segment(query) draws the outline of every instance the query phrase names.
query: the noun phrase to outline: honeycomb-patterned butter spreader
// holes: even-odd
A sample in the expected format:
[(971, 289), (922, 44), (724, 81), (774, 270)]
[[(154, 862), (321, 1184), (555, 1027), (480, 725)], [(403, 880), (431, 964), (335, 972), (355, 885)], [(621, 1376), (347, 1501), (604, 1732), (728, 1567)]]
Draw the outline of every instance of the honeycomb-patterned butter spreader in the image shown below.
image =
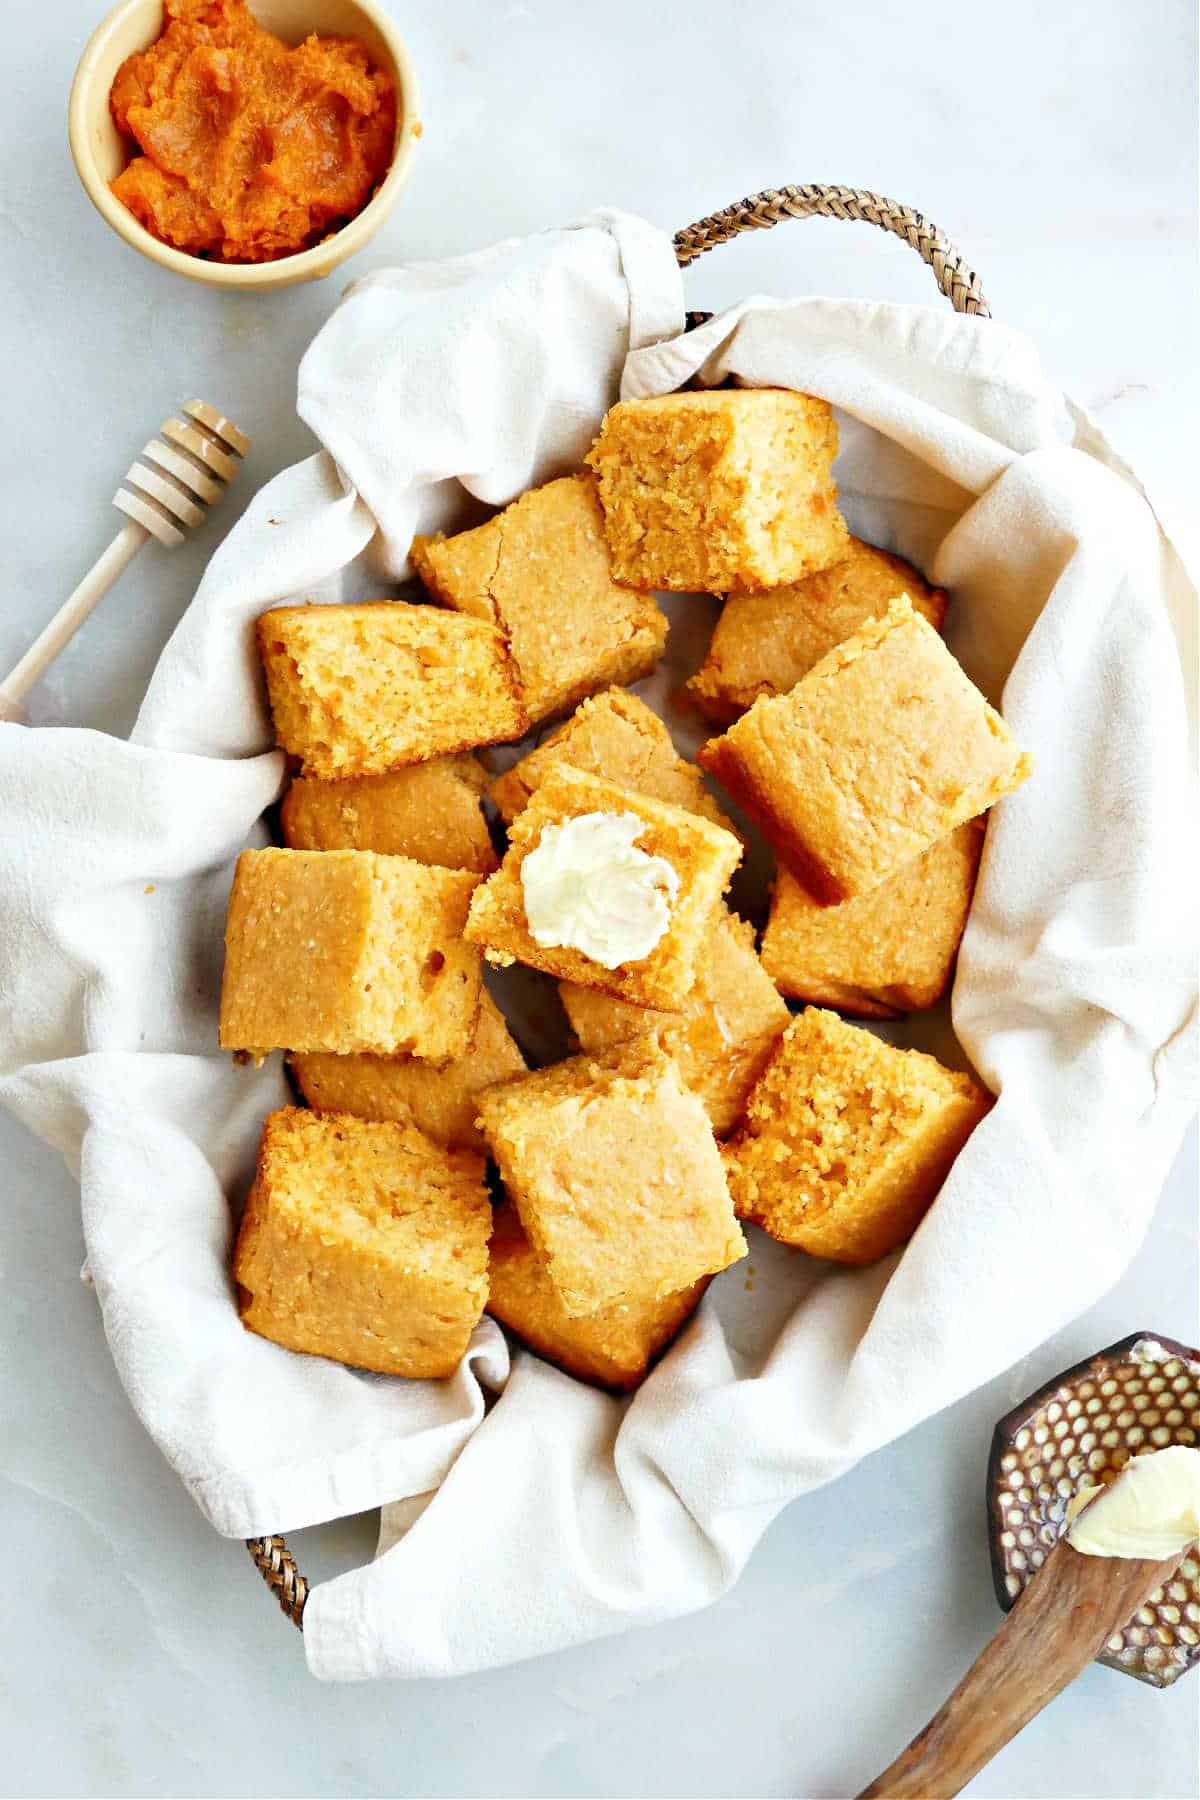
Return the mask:
[[(1007, 1415), (996, 1425), (988, 1467), (987, 1492), (991, 1560), (998, 1601), (1007, 1611), (1044, 1562), (1066, 1526), (1069, 1502), (1082, 1486), (1110, 1484), (1133, 1456), (1175, 1445), (1200, 1445), (1200, 1352), (1153, 1332), (1135, 1333), (1054, 1378)], [(1193, 1549), (1170, 1582), (1154, 1591), (1126, 1626), (1108, 1639), (1099, 1661), (1159, 1688), (1169, 1686), (1200, 1660), (1200, 1554)]]

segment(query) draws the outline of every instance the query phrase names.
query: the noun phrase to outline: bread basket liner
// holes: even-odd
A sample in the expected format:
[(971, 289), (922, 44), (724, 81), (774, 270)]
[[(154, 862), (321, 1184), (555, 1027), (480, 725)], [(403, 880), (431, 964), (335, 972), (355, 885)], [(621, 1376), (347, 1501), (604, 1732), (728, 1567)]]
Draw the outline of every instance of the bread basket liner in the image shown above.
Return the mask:
[[(1009, 1366), (1097, 1299), (1135, 1255), (1196, 1098), (1196, 957), (1188, 664), (1196, 593), (1137, 480), (1090, 418), (1047, 379), (1029, 340), (995, 322), (937, 306), (752, 298), (683, 335), (683, 294), (672, 241), (637, 218), (611, 213), (454, 260), (374, 273), (351, 287), (301, 364), (298, 409), (324, 448), (267, 484), (220, 548), (160, 660), (129, 743), (84, 730), (1, 727), (0, 1098), (78, 1170), (88, 1259), (116, 1367), (141, 1419), (218, 1532), (254, 1539), (384, 1504), (381, 1556), (347, 1575), (290, 1596), (312, 1671), (323, 1678), (440, 1675), (494, 1666), (702, 1607), (730, 1587), (777, 1511)], [(953, 595), (949, 643), (1037, 760), (1034, 779), (995, 811), (949, 1008), (890, 1027), (886, 1035), (971, 1064), (999, 1096), (909, 1247), (872, 1269), (836, 1270), (752, 1235), (750, 1262), (714, 1284), (694, 1320), (638, 1393), (622, 1402), (569, 1379), (481, 1323), (458, 1375), (444, 1383), (392, 1381), (286, 1352), (240, 1328), (228, 1272), (230, 1243), (265, 1113), (289, 1098), (279, 1061), (240, 1069), (215, 1049), (224, 907), (236, 852), (267, 839), (261, 816), (282, 787), (252, 643), (252, 619), (290, 597), (341, 600), (394, 591), (413, 531), (471, 523), (535, 483), (576, 468), (611, 401), (729, 378), (821, 394), (839, 409), (841, 498), (853, 531), (912, 560)], [(691, 750), (704, 734), (672, 698), (711, 629), (714, 602), (675, 596), (666, 664), (642, 687)]]

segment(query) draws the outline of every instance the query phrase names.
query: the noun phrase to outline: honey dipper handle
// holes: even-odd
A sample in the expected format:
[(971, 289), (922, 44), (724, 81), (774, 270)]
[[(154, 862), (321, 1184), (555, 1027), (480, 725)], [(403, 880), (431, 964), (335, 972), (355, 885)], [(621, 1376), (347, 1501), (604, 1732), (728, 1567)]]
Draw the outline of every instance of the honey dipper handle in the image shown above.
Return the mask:
[(1110, 1634), (1124, 1625), (1155, 1589), (1172, 1578), (1182, 1555), (1157, 1563), (1131, 1559), (1085, 1556), (1061, 1541), (1028, 1585), (986, 1648), (931, 1721), (890, 1766), (862, 1792), (858, 1800), (950, 1800), (1004, 1746), (1095, 1658)]
[(0, 719), (24, 723), (22, 703), (25, 696), (55, 660), (149, 537), (148, 531), (134, 520), (129, 520), (0, 686)]

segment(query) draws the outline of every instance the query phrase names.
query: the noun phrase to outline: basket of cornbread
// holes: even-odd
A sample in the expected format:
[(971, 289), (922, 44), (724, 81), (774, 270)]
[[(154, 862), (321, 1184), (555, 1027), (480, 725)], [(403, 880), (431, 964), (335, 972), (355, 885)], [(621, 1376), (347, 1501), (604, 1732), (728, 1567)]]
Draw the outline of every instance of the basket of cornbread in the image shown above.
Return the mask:
[[(419, 591), (397, 602), (272, 607), (255, 628), (277, 741), (293, 770), (279, 813), (280, 847), (244, 851), (229, 896), (221, 1046), (247, 1058), (284, 1050), (299, 1102), (269, 1115), (232, 1260), (243, 1324), (283, 1346), (392, 1376), (444, 1378), (455, 1371), (485, 1311), (521, 1345), (574, 1377), (619, 1393), (634, 1390), (694, 1312), (711, 1280), (748, 1256), (743, 1221), (808, 1257), (861, 1266), (897, 1250), (918, 1225), (992, 1097), (970, 1073), (884, 1041), (859, 1024), (933, 1007), (946, 992), (968, 915), (990, 809), (1027, 779), (1032, 764), (942, 640), (947, 597), (904, 560), (851, 535), (837, 503), (837, 425), (825, 400), (785, 389), (726, 387), (623, 402), (608, 411), (582, 468), (524, 493), (479, 527), (412, 542)], [(658, 714), (634, 691), (662, 658), (670, 624), (654, 596), (701, 592), (723, 603), (706, 654), (679, 696), (713, 733), (689, 761)], [(531, 1069), (483, 973), (516, 965), (534, 973), (570, 1028), (566, 1055)], [(759, 833), (774, 861), (762, 931), (728, 904), (749, 831)], [(297, 1620), (305, 1594), (279, 1538), (250, 1546)]]
[[(1172, 1069), (1186, 995), (1163, 861), (1177, 822), (1166, 540), (1100, 437), (1070, 428), (1028, 345), (987, 320), (977, 281), (924, 220), (843, 190), (788, 190), (669, 238), (616, 213), (447, 262), (381, 271), (350, 289), (301, 365), (298, 409), (323, 448), (264, 488), (221, 549), (157, 669), (130, 744), (38, 732), (38, 766), (5, 778), (54, 833), (0, 844), (0, 894), (21, 896), (30, 968), (55, 944), (64, 974), (15, 990), (9, 1029), (30, 1021), (0, 1096), (81, 1159), (86, 1250), (114, 1359), (137, 1412), (217, 1530), (249, 1541), (323, 1677), (445, 1673), (501, 1663), (707, 1603), (733, 1581), (774, 1512), (1010, 1364), (1087, 1304), (1129, 1257), (1154, 1203), (1154, 1172), (1181, 1115)], [(851, 208), (917, 242), (955, 308), (758, 300), (685, 328), (677, 261), (773, 216)], [(383, 1506), (377, 1560), (309, 1590), (277, 1533)], [(86, 937), (88, 992), (68, 1003)]]
[[(445, 1377), (456, 1369), (485, 1307), (522, 1341), (575, 1375), (624, 1390), (636, 1385), (716, 1274), (747, 1255), (739, 1218), (810, 1255), (858, 1265), (886, 1255), (910, 1236), (991, 1097), (968, 1075), (885, 1043), (842, 1016), (891, 1017), (941, 999), (968, 913), (988, 810), (1027, 778), (1031, 763), (938, 636), (945, 599), (898, 559), (849, 537), (831, 473), (838, 435), (826, 402), (778, 389), (731, 389), (620, 403), (606, 416), (585, 469), (525, 494), (484, 525), (412, 547), (425, 592), (417, 601), (272, 608), (256, 632), (279, 745), (298, 766), (279, 815), (285, 847), (245, 851), (230, 894), (220, 1032), (223, 1048), (256, 1057), (284, 1049), (306, 1105), (270, 1116), (234, 1260), (244, 1323), (280, 1344), (391, 1375)], [(654, 591), (727, 596), (708, 657), (690, 684), (704, 710), (731, 722), (685, 762), (662, 722), (627, 686), (652, 672), (668, 634)], [(530, 1072), (482, 978), (484, 965), (522, 964), (556, 985), (580, 1054)], [(778, 860), (763, 943), (724, 900), (744, 848), (725, 796), (759, 828)], [(491, 784), (474, 752), (524, 735), (568, 715)], [(508, 834), (497, 859), (480, 804), (489, 792)], [(485, 1158), (493, 1162), (502, 1196), (495, 1235)]]

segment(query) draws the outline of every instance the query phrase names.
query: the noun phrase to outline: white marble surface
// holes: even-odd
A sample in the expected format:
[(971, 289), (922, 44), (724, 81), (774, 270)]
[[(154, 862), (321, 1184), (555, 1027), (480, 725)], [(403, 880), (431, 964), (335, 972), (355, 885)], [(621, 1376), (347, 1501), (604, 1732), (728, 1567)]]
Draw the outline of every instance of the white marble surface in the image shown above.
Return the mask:
[[(981, 1499), (990, 1424), (1014, 1399), (1064, 1364), (1137, 1327), (1197, 1340), (1196, 1132), (1181, 1152), (1150, 1236), (1117, 1289), (1023, 1365), (779, 1518), (735, 1592), (705, 1615), (490, 1675), (413, 1687), (318, 1688), (239, 1546), (212, 1537), (133, 1419), (108, 1362), (93, 1299), (77, 1280), (81, 1250), (76, 1189), (54, 1154), (0, 1117), (0, 1538), (6, 1547), (0, 1634), (0, 1792), (9, 1795), (842, 1796), (856, 1791), (930, 1712), (995, 1626)], [(615, 0), (605, 7), (496, 0), (395, 0), (423, 79), (426, 131), (412, 182), (386, 232), (348, 271), (456, 251), (616, 202), (672, 228), (758, 187), (787, 180), (837, 179), (897, 194), (937, 217), (982, 271), (996, 315), (1035, 334), (1051, 369), (1103, 419), (1186, 544), (1195, 485), (1195, 16), (1190, 0), (1013, 0), (1001, 13), (935, 0), (907, 5)], [(292, 409), (295, 361), (336, 297), (333, 285), (227, 299), (141, 263), (90, 212), (65, 146), (65, 100), (75, 60), (103, 0), (6, 0), (6, 128), (0, 143), (7, 579), (0, 607), (0, 664), (12, 661), (111, 533), (108, 494), (159, 416), (192, 391), (216, 399), (256, 436), (252, 474), (217, 523), (172, 558), (148, 553), (35, 698), (34, 719), (126, 731), (153, 660), (249, 488), (310, 447)], [(977, 1796), (1191, 1796), (1197, 1791), (1196, 1677), (1163, 1696), (1100, 1668), (1090, 1671), (969, 1788)], [(714, 306), (752, 289), (931, 298), (928, 275), (902, 247), (865, 229), (808, 222), (719, 251), (688, 276), (691, 304)], [(316, 1578), (370, 1554), (373, 1522), (364, 1518), (295, 1541)]]

